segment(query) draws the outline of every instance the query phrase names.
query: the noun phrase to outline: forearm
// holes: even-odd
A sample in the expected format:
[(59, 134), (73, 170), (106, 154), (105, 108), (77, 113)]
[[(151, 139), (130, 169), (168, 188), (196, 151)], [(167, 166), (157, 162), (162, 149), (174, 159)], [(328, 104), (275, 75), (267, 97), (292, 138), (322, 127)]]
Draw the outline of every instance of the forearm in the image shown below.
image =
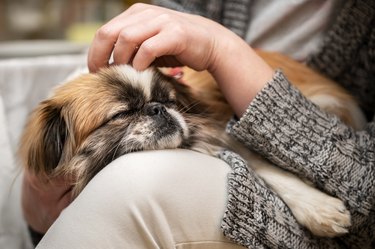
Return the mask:
[(243, 115), (250, 103), (256, 95), (273, 76), (273, 69), (261, 59), (249, 45), (239, 37), (229, 31), (223, 30), (229, 33), (224, 36), (230, 38), (223, 41), (218, 41), (224, 44), (217, 45), (222, 49), (217, 49), (226, 52), (218, 53), (215, 57), (211, 67), (207, 69), (212, 74), (225, 97), (237, 116), (239, 117)]
[(309, 179), (318, 187), (331, 194), (347, 202), (351, 212), (358, 212), (366, 216), (374, 206), (375, 187), (373, 183), (375, 179), (374, 154), (374, 138), (367, 132), (356, 133), (337, 119), (319, 110), (319, 108), (306, 99), (295, 89), (290, 85), (280, 72), (275, 75), (273, 80), (256, 96), (241, 119), (230, 128), (231, 134), (249, 146), (265, 156), (277, 165)]

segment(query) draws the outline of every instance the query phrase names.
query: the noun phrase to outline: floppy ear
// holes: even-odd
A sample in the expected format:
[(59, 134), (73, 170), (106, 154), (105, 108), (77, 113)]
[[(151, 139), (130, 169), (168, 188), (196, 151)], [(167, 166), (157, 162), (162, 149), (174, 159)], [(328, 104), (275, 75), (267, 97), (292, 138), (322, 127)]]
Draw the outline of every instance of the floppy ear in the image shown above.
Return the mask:
[(20, 148), (20, 155), (23, 161), (24, 167), (36, 173), (51, 173), (59, 164), (63, 151), (67, 136), (67, 127), (63, 117), (61, 114), (61, 108), (53, 104), (50, 100), (47, 100), (42, 102), (29, 118), (20, 141), (21, 141)]

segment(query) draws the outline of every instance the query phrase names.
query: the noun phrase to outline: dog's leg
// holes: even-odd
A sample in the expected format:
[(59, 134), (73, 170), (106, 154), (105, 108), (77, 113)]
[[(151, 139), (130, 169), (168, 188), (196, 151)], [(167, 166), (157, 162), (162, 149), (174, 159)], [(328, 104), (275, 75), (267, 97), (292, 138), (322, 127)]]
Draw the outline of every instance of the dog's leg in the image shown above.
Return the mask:
[(341, 200), (330, 196), (316, 189), (296, 176), (277, 167), (260, 158), (251, 158), (249, 164), (255, 171), (281, 198), (288, 206), (299, 223), (309, 229), (315, 235), (327, 237), (332, 237), (344, 234), (348, 232), (348, 228), (351, 224), (350, 214)]

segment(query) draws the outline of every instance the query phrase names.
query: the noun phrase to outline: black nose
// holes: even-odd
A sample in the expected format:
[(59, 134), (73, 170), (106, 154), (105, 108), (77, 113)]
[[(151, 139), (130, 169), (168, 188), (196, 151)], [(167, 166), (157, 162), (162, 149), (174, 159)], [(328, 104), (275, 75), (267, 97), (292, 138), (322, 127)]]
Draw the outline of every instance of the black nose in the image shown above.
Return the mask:
[(146, 115), (151, 116), (157, 115), (161, 115), (167, 112), (166, 111), (165, 107), (162, 104), (158, 103), (150, 103), (146, 105), (145, 104), (144, 110)]

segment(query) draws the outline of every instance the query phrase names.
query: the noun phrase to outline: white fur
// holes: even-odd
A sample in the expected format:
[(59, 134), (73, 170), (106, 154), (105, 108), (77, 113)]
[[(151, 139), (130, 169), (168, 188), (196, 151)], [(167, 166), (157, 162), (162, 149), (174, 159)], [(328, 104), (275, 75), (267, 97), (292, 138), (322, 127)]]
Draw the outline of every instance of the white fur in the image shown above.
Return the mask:
[(132, 124), (128, 127), (123, 142), (129, 147), (135, 148), (139, 145), (146, 146), (142, 149), (150, 150), (151, 149), (171, 149), (179, 147), (183, 141), (183, 139), (189, 137), (189, 132), (188, 127), (182, 115), (173, 109), (167, 108), (167, 112), (176, 119), (179, 125), (182, 130), (182, 134), (178, 130), (161, 138), (154, 144), (150, 144), (149, 141), (153, 141), (151, 139), (155, 131), (153, 129), (149, 129), (149, 127), (153, 127), (151, 119), (143, 122)]
[(344, 102), (335, 97), (334, 95), (321, 94), (319, 95), (315, 95), (308, 98), (314, 103), (319, 106), (323, 109), (327, 107), (337, 107), (347, 109), (347, 110), (352, 118), (353, 117), (354, 122), (353, 127), (357, 130), (362, 130), (367, 122), (365, 117), (363, 113), (356, 103), (355, 103), (350, 100)]
[(357, 130), (363, 130), (367, 122), (366, 118), (362, 111), (357, 104), (351, 102), (346, 104), (351, 116), (353, 117), (355, 124), (354, 123), (354, 128)]
[(183, 117), (180, 113), (172, 109), (168, 108), (167, 107), (167, 111), (177, 120), (181, 127), (183, 131), (183, 135), (185, 139), (186, 138), (189, 136), (189, 130), (184, 118)]
[(151, 88), (153, 76), (153, 70), (151, 69), (147, 69), (143, 71), (138, 71), (132, 67), (128, 65), (120, 65), (115, 67), (115, 70), (120, 77), (126, 82), (127, 82), (131, 83), (134, 87), (139, 88), (141, 88), (145, 94), (146, 98), (146, 100), (150, 100), (151, 98)]

